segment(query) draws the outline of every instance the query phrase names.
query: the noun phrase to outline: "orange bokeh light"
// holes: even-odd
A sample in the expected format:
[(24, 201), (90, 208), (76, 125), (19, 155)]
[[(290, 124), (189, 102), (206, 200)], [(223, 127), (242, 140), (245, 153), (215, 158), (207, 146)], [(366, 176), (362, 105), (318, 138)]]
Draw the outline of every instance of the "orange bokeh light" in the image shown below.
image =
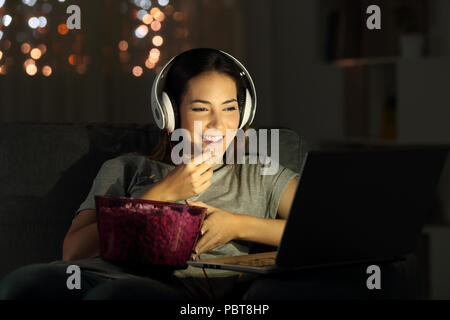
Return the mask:
[(173, 6), (169, 4), (169, 5), (166, 6), (165, 11), (166, 15), (170, 15), (174, 12), (174, 8)]
[(153, 19), (151, 15), (149, 14), (147, 14), (143, 16), (142, 21), (144, 23), (148, 25), (149, 24), (153, 21)]
[(71, 54), (68, 59), (69, 63), (73, 66), (78, 65), (80, 64), (80, 60), (81, 60), (80, 56), (79, 56), (75, 54)]
[(59, 26), (58, 24), (57, 30), (58, 28), (58, 33), (62, 35), (66, 35), (67, 34), (69, 30), (66, 24), (60, 24)]
[(154, 68), (155, 64), (156, 63), (151, 62), (150, 59), (147, 59), (145, 62), (145, 66), (149, 69), (150, 69)]
[(126, 51), (128, 48), (128, 42), (124, 40), (122, 40), (121, 42), (120, 40), (118, 47), (119, 45), (119, 50), (122, 51)]
[(184, 18), (184, 16), (182, 12), (177, 11), (177, 13), (176, 11), (173, 15), (173, 18), (174, 20), (179, 22), (183, 20)]
[(52, 73), (52, 68), (49, 66), (47, 65), (43, 67), (42, 70), (42, 74), (47, 77), (51, 75)]
[(150, 50), (149, 55), (150, 58), (159, 58), (160, 54), (160, 50), (156, 48), (154, 48)]
[(30, 65), (35, 65), (35, 61), (32, 59), (31, 58), (27, 59), (24, 63), (24, 67), (26, 68)]
[(161, 28), (161, 23), (158, 21), (153, 21), (151, 24), (151, 29), (154, 31), (159, 31)]
[(134, 66), (136, 67), (133, 67), (132, 72), (134, 76), (139, 77), (142, 75), (143, 71), (142, 67), (138, 66)]
[(42, 44), (40, 44), (36, 47), (41, 51), (42, 55), (44, 55), (46, 53), (47, 49), (46, 45)]
[(158, 12), (160, 12), (160, 9), (156, 7), (155, 7), (150, 10), (150, 14), (153, 16)]
[(24, 54), (28, 54), (30, 52), (31, 48), (31, 46), (26, 42), (21, 45), (21, 50)]
[(154, 14), (154, 19), (161, 22), (165, 19), (165, 16), (163, 12), (161, 11), (159, 11)]
[(37, 69), (36, 65), (32, 64), (29, 64), (26, 68), (26, 73), (31, 76), (33, 76), (37, 73)]
[(33, 59), (38, 60), (42, 55), (41, 51), (37, 48), (35, 48), (31, 50), (30, 55)]
[(153, 45), (157, 46), (161, 46), (163, 43), (163, 39), (162, 37), (158, 35), (159, 36), (154, 36), (152, 40)]

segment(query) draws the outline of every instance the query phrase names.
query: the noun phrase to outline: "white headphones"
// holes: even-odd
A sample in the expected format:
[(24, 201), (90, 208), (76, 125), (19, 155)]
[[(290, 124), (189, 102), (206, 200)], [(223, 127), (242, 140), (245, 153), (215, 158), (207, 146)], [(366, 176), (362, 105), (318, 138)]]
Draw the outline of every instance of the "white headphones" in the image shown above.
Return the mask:
[[(151, 105), (153, 116), (157, 125), (160, 129), (167, 130), (172, 133), (175, 128), (175, 119), (174, 112), (171, 100), (166, 92), (161, 89), (167, 73), (169, 71), (174, 59), (184, 53), (182, 53), (169, 60), (166, 64), (160, 71), (155, 78), (152, 86), (151, 97)], [(243, 65), (239, 61), (229, 54), (220, 50), (216, 50), (230, 58), (240, 70), (240, 74), (246, 83), (244, 107), (240, 111), (240, 118), (239, 129), (248, 124), (250, 125), (253, 121), (256, 109), (256, 90), (252, 79), (250, 75)]]

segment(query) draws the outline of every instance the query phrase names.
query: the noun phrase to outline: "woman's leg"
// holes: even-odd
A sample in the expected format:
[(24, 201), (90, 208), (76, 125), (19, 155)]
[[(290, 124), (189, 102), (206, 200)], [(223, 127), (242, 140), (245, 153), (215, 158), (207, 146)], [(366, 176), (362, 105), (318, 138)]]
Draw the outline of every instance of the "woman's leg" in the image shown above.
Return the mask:
[(37, 299), (80, 299), (94, 287), (109, 279), (91, 273), (87, 271), (81, 270), (80, 283), (82, 288), (78, 289), (69, 289), (67, 286), (67, 279), (72, 274), (66, 273), (68, 265), (62, 265), (42, 263), (27, 265), (19, 268), (10, 273), (0, 280), (0, 300)]
[(137, 279), (121, 279), (105, 282), (97, 286), (84, 296), (83, 300), (183, 300), (189, 298), (182, 287), (169, 280), (159, 279), (141, 278)]

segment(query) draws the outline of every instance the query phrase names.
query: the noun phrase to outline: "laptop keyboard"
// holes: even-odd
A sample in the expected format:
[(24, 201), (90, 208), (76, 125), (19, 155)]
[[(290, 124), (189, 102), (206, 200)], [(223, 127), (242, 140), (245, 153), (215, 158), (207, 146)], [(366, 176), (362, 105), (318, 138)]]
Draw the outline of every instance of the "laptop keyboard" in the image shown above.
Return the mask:
[(237, 261), (233, 263), (233, 264), (245, 266), (256, 267), (263, 267), (273, 265), (275, 264), (275, 257), (259, 258), (255, 257), (257, 258), (251, 258), (247, 260)]

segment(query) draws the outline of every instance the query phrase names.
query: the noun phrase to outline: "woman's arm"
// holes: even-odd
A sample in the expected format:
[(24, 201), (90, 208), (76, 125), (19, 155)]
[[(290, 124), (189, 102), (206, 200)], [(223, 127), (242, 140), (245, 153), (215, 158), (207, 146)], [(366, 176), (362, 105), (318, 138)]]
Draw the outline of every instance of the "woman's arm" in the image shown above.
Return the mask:
[(237, 239), (260, 243), (275, 246), (279, 246), (286, 222), (295, 194), (296, 189), (298, 182), (298, 178), (293, 178), (287, 186), (279, 202), (277, 213), (277, 219), (270, 219), (262, 218), (246, 215), (236, 215), (238, 229), (237, 232)]
[(87, 258), (95, 256), (99, 254), (99, 240), (96, 216), (96, 211), (91, 209), (79, 211), (64, 239), (63, 246), (62, 260), (67, 261)]
[(204, 220), (201, 232), (202, 236), (197, 244), (196, 250), (198, 254), (208, 251), (233, 239), (243, 240), (265, 244), (273, 246), (279, 246), (284, 229), (287, 217), (294, 197), (298, 179), (294, 178), (287, 186), (280, 200), (278, 207), (277, 216), (282, 219), (269, 219), (242, 214), (229, 212), (209, 205), (199, 201), (192, 202), (188, 201), (189, 205), (195, 205), (202, 206), (207, 208), (207, 218)]

